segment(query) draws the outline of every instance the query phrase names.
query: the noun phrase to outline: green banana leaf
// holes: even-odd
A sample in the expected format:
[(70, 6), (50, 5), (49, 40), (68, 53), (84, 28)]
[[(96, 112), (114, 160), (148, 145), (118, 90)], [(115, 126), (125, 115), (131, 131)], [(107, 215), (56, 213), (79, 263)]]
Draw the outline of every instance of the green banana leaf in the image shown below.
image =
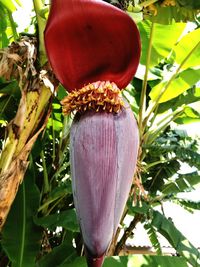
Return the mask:
[[(154, 27), (152, 45), (152, 49), (150, 63), (150, 67), (156, 66), (162, 59), (168, 57), (175, 44), (181, 35), (186, 25), (185, 23), (178, 23), (170, 25), (163, 25), (156, 23), (154, 23)], [(142, 46), (142, 51), (140, 63), (143, 65), (147, 65), (146, 64), (148, 49), (149, 40), (151, 28), (151, 22), (147, 20), (144, 21), (139, 23), (138, 24), (138, 25), (140, 33)]]
[(64, 228), (73, 232), (79, 232), (79, 226), (76, 218), (76, 214), (75, 209), (68, 209), (70, 210), (63, 211), (59, 213), (54, 214), (39, 218), (35, 218), (34, 220), (37, 224), (38, 225), (42, 226), (51, 230), (55, 230), (56, 227), (59, 226)]
[(193, 88), (186, 91), (182, 94), (177, 97), (170, 100), (166, 102), (161, 103), (159, 106), (157, 113), (162, 113), (169, 110), (170, 109), (175, 110), (180, 107), (184, 105), (186, 105), (200, 101), (200, 88)]
[(182, 69), (185, 69), (193, 67), (200, 67), (200, 59), (199, 61), (200, 55), (200, 28), (199, 28), (187, 34), (183, 37), (181, 39), (178, 43), (174, 48), (174, 51), (176, 55), (175, 57), (175, 61), (177, 64), (181, 64), (187, 55), (193, 50), (192, 54), (191, 55), (182, 67)]
[(35, 261), (40, 249), (40, 242), (42, 238), (42, 233), (41, 228), (35, 225), (33, 221), (33, 217), (37, 212), (39, 204), (39, 192), (34, 182), (34, 176), (30, 169), (27, 172), (27, 173), (24, 181), (20, 187), (15, 200), (13, 204), (5, 225), (2, 232), (2, 239), (1, 243), (4, 250), (8, 256), (12, 263), (12, 267), (35, 267)]
[[(160, 103), (166, 102), (174, 98), (175, 98), (183, 93), (187, 90), (189, 89), (199, 81), (200, 73), (200, 69), (195, 70), (193, 69), (187, 69), (180, 73), (177, 78), (172, 81), (169, 86), (164, 93), (160, 99), (159, 102)], [(167, 82), (165, 81), (161, 83), (160, 83), (151, 89), (150, 96), (152, 100), (156, 100), (158, 97), (162, 89), (166, 86)]]
[(41, 260), (37, 262), (36, 266), (39, 267), (56, 267), (63, 264), (65, 261), (70, 262), (76, 258), (77, 256), (77, 254), (75, 248), (73, 248), (72, 243), (73, 236), (72, 232), (66, 232), (66, 238), (62, 244), (54, 248), (50, 253), (43, 257), (42, 258)]

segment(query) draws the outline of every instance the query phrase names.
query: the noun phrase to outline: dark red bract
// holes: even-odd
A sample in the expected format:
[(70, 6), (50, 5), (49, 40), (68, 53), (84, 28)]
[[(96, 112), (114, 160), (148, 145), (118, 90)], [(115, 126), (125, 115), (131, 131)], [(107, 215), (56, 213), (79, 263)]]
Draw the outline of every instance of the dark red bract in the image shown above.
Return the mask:
[(140, 54), (140, 39), (138, 30), (134, 22), (126, 13), (115, 7), (100, 0), (52, 0), (51, 8), (49, 17), (45, 32), (45, 44), (49, 60), (54, 72), (58, 79), (68, 91), (78, 89), (92, 82), (99, 81), (108, 81), (115, 82), (120, 89), (124, 88), (130, 82), (136, 71), (139, 62)]

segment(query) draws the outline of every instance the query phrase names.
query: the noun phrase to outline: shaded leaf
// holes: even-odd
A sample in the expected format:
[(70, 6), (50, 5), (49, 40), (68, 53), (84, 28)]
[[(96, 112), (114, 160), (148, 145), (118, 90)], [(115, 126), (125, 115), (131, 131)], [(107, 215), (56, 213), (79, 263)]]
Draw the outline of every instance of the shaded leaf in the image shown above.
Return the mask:
[(129, 199), (127, 203), (128, 207), (128, 213), (131, 215), (135, 215), (136, 213), (143, 214), (147, 214), (150, 208), (150, 204), (149, 206), (146, 202), (137, 202), (137, 203), (134, 207), (133, 205), (133, 201)]
[(60, 245), (54, 248), (50, 253), (46, 255), (37, 263), (37, 267), (48, 267), (52, 266), (57, 267), (63, 263), (65, 261), (71, 261), (76, 255), (77, 257), (76, 252), (72, 245), (72, 235), (68, 232), (67, 231), (65, 241)]
[[(183, 22), (194, 21), (198, 12), (195, 10), (189, 10), (189, 9), (184, 7), (170, 6), (162, 7), (158, 4), (156, 4), (157, 11), (157, 15), (155, 16), (151, 16), (150, 19), (151, 19), (158, 23), (163, 24), (171, 24), (175, 22)], [(196, 0), (194, 1), (198, 2)]]
[(51, 230), (55, 230), (57, 226), (58, 227), (62, 227), (73, 232), (79, 232), (79, 226), (76, 218), (76, 214), (75, 209), (68, 209), (70, 210), (63, 211), (56, 214), (54, 214), (39, 218), (35, 218), (35, 222), (39, 225), (42, 226)]
[(152, 245), (156, 251), (158, 255), (162, 255), (162, 251), (160, 242), (159, 242), (155, 228), (149, 223), (146, 223), (144, 226), (144, 227), (147, 231), (147, 233), (152, 244)]
[(5, 225), (2, 232), (2, 246), (8, 255), (13, 267), (35, 267), (35, 263), (36, 257), (39, 252), (40, 246), (40, 241), (42, 237), (42, 233), (40, 227), (36, 226), (33, 221), (33, 217), (37, 212), (38, 207), (39, 203), (39, 193), (34, 181), (33, 177), (33, 173), (29, 170), (26, 175), (25, 181), (23, 183), (20, 187), (15, 200), (13, 204)]

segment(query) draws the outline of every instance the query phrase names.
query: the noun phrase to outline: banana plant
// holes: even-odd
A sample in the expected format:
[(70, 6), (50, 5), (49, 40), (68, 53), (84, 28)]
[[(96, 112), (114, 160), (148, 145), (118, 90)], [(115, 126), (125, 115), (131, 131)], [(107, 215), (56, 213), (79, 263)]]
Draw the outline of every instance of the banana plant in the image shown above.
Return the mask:
[[(10, 64), (2, 64), (0, 70), (0, 109), (1, 137), (6, 133), (5, 141), (1, 138), (0, 143), (2, 149), (1, 164), (11, 175), (0, 175), (0, 198), (4, 197), (7, 202), (1, 201), (4, 222), (19, 185), (19, 191), (1, 233), (0, 250), (0, 265), (16, 267), (85, 266), (85, 260), (76, 257), (83, 254), (81, 233), (84, 238), (86, 256), (90, 266), (100, 266), (105, 256), (127, 253), (126, 240), (132, 236), (138, 222), (143, 222), (155, 251), (162, 256), (162, 249), (157, 232), (164, 236), (181, 257), (125, 257), (105, 257), (104, 266), (144, 265), (155, 266), (187, 266), (186, 261), (193, 266), (199, 265), (199, 252), (164, 214), (155, 212), (154, 206), (160, 206), (169, 199), (187, 209), (198, 209), (200, 204), (178, 198), (177, 193), (192, 190), (199, 182), (199, 155), (196, 141), (170, 129), (170, 121), (182, 124), (199, 120), (199, 114), (193, 105), (199, 101), (200, 97), (197, 81), (199, 80), (199, 29), (194, 30), (183, 37), (184, 23), (172, 23), (172, 21), (183, 21), (194, 18), (197, 10), (182, 7), (188, 1), (131, 1), (127, 7), (127, 1), (94, 1), (102, 4), (103, 9), (96, 4), (90, 11), (91, 1), (83, 1), (88, 3), (88, 10), (69, 1), (64, 13), (62, 4), (57, 13), (51, 11), (45, 34), (57, 25), (60, 30), (46, 47), (53, 70), (66, 89), (60, 86), (50, 102), (49, 80), (44, 79), (45, 83), (36, 83), (48, 66), (41, 67), (46, 61), (43, 36), (49, 5), (45, 5), (48, 1), (34, 0), (34, 7), (38, 26), (36, 29), (39, 42), (35, 50), (36, 40), (32, 34), (18, 35), (12, 15), (16, 0), (1, 0), (0, 5), (1, 26), (0, 33), (0, 45), (5, 48), (0, 51), (0, 56)], [(133, 69), (137, 67), (138, 45), (134, 46), (132, 39), (137, 30), (126, 30), (128, 37), (122, 30), (121, 24), (116, 35), (113, 25), (117, 24), (113, 14), (118, 15), (120, 24), (123, 19), (135, 28), (135, 24), (118, 9), (113, 8), (105, 2), (111, 2), (121, 8), (128, 9), (130, 15), (136, 20), (142, 42), (142, 52), (139, 69), (136, 76)], [(140, 141), (138, 170), (132, 182), (129, 173), (133, 173), (138, 144), (138, 131), (139, 127)], [(180, 163), (185, 163), (197, 168), (193, 173), (180, 174)], [(131, 182), (132, 190), (120, 223), (120, 228), (115, 229), (127, 198), (127, 192)], [(69, 27), (65, 26), (57, 15), (66, 13)], [(65, 50), (56, 42), (65, 36), (70, 36), (65, 43)], [(107, 20), (100, 19), (98, 12), (101, 8)], [(128, 102), (138, 119), (138, 126), (127, 103)], [(54, 56), (50, 51), (54, 45), (59, 46)], [(22, 66), (23, 76), (18, 76), (16, 70)], [(132, 219), (129, 225), (125, 224), (125, 215)], [(25, 116), (25, 120), (20, 129), (15, 127), (18, 122), (22, 122)], [(69, 132), (72, 119), (70, 146), (68, 148)], [(27, 47), (33, 57), (26, 57)], [(18, 41), (22, 40), (6, 48), (9, 42)], [(74, 203), (76, 208), (79, 221), (77, 225)], [(27, 165), (26, 180), (22, 182)], [(80, 42), (76, 46), (77, 31)], [(72, 198), (71, 177), (74, 196), (74, 202)], [(135, 74), (133, 79), (126, 89), (122, 90), (130, 81)], [(134, 147), (131, 153), (129, 147), (125, 149), (127, 145)], [(24, 62), (18, 61), (19, 55), (23, 58)], [(122, 47), (126, 45), (126, 57)], [(96, 211), (88, 219), (91, 210)], [(64, 53), (68, 62), (65, 66)], [(65, 67), (58, 68), (57, 62)], [(22, 172), (15, 176), (20, 167)], [(69, 163), (69, 149), (72, 156)], [(92, 23), (86, 23), (93, 17)], [(102, 68), (96, 68), (97, 62)], [(48, 111), (51, 105), (52, 115)], [(109, 179), (104, 179), (109, 172)], [(197, 2), (190, 1), (191, 6)], [(57, 1), (51, 1), (53, 6)], [(111, 46), (112, 39), (116, 40)], [(33, 85), (38, 85), (38, 90)]]

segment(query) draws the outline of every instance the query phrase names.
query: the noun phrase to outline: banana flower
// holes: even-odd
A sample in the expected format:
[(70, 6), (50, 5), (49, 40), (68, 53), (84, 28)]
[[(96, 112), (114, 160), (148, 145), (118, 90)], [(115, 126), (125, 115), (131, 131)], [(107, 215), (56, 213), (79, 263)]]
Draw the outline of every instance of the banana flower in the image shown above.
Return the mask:
[(130, 190), (136, 165), (139, 141), (137, 122), (127, 102), (122, 98), (121, 90), (127, 86), (133, 77), (138, 67), (141, 50), (139, 32), (133, 20), (123, 11), (101, 0), (52, 0), (49, 16), (44, 35), (47, 54), (52, 68), (57, 78), (70, 94), (62, 101), (64, 115), (75, 111), (70, 137), (70, 146), (72, 181), (74, 202), (85, 247), (85, 253), (87, 261), (89, 267), (101, 267), (106, 253), (119, 224)]

